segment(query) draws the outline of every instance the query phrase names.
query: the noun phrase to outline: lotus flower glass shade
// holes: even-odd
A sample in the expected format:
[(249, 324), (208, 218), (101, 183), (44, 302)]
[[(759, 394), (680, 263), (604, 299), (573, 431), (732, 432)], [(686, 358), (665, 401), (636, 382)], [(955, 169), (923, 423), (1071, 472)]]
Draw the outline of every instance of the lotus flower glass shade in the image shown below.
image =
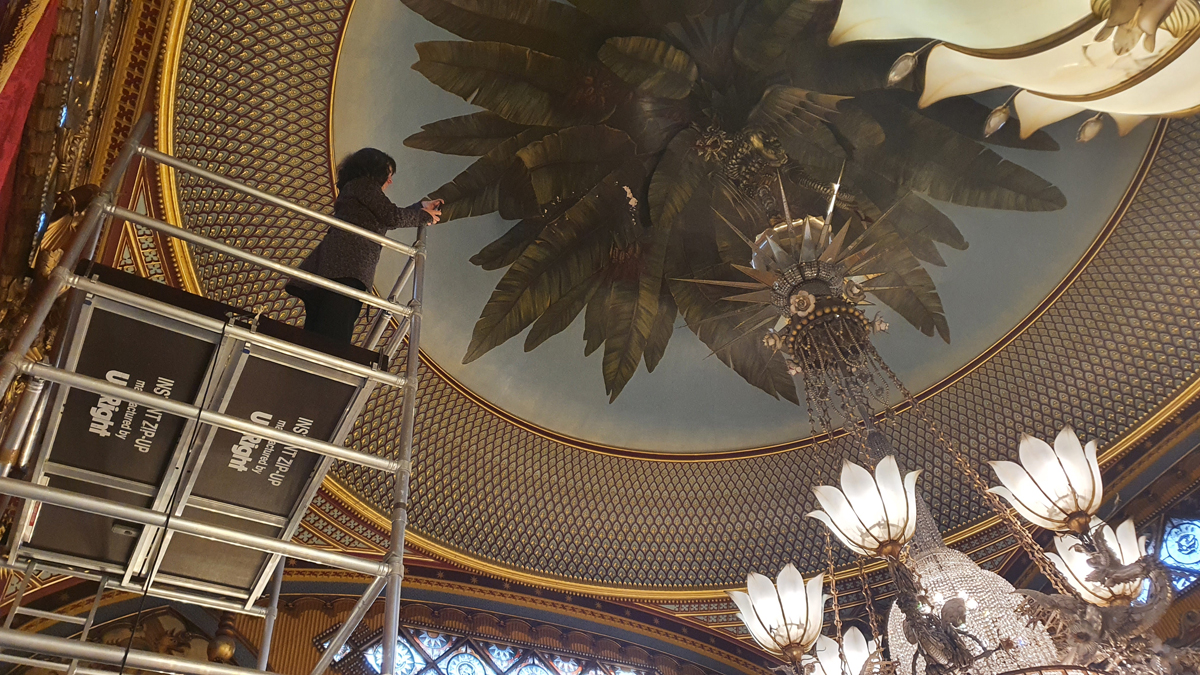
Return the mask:
[(913, 535), (916, 525), (916, 499), (915, 484), (920, 471), (911, 472), (902, 478), (895, 457), (890, 455), (878, 463), (874, 477), (864, 468), (848, 461), (844, 463), (841, 475), (841, 490), (830, 486), (817, 486), (813, 490), (823, 509), (807, 514), (824, 522), (842, 543), (858, 555), (892, 557), (898, 556), (900, 549)]
[(1004, 498), (1025, 518), (1036, 525), (1053, 531), (1084, 533), (1102, 500), (1103, 488), (1094, 440), (1083, 447), (1071, 427), (1066, 427), (1056, 436), (1054, 448), (1040, 440), (1026, 435), (1021, 438), (1019, 451), (1020, 463), (997, 461), (990, 463), (1004, 487), (993, 487), (990, 491)]
[(1122, 134), (1149, 116), (1193, 114), (1200, 103), (1200, 88), (1193, 86), (1200, 68), (1200, 49), (1194, 49), (1193, 34), (1200, 22), (1200, 5), (1190, 0), (1128, 0), (1124, 2), (1088, 2), (1084, 0), (1008, 3), (991, 0), (844, 0), (830, 40), (834, 45), (861, 40), (889, 40), (901, 38), (925, 38), (943, 42), (931, 48), (926, 59), (920, 104), (922, 108), (946, 97), (972, 94), (1009, 85), (1021, 89), (1014, 102), (1024, 138), (1042, 127), (1087, 110), (1110, 114)]
[(768, 652), (795, 662), (810, 648), (820, 634), (824, 614), (823, 573), (806, 582), (793, 564), (788, 564), (778, 575), (777, 584), (761, 574), (749, 573), (747, 580), (748, 592), (732, 591), (728, 593), (740, 610), (738, 615), (756, 641)]
[[(1093, 569), (1088, 560), (1089, 553), (1077, 548), (1078, 541), (1073, 535), (1059, 535), (1054, 538), (1057, 555), (1051, 552), (1047, 555), (1083, 600), (1093, 605), (1104, 606), (1115, 604), (1126, 604), (1138, 595), (1142, 586), (1142, 578), (1110, 587), (1086, 579)], [(1134, 563), (1144, 555), (1146, 538), (1137, 536), (1134, 523), (1131, 518), (1117, 527), (1115, 534), (1111, 526), (1105, 524), (1102, 529), (1104, 542), (1116, 553), (1120, 563), (1124, 565)]]
[[(823, 635), (818, 638), (816, 644), (814, 670), (812, 675), (862, 675), (864, 666), (878, 647), (874, 640), (867, 641), (857, 627), (851, 627), (843, 634), (842, 651), (840, 654), (837, 641)], [(843, 667), (842, 653), (844, 653), (845, 662)]]

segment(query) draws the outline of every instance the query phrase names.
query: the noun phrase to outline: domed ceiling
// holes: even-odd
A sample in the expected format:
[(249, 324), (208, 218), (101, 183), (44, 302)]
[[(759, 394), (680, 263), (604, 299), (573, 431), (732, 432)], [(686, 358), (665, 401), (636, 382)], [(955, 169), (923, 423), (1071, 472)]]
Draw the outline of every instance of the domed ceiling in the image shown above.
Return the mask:
[[(513, 416), (551, 432), (599, 446), (667, 453), (723, 452), (783, 444), (811, 434), (805, 409), (765, 394), (729, 370), (678, 316), (664, 356), (652, 374), (643, 365), (611, 404), (602, 375), (604, 348), (584, 357), (584, 313), (565, 330), (527, 353), (525, 331), (469, 363), (462, 363), (471, 346), (473, 328), (505, 270), (485, 271), (470, 259), (515, 224), (493, 213), (438, 225), (430, 234), (428, 313), (422, 350), (450, 377), (482, 399)], [(936, 207), (952, 219), (970, 247), (960, 251), (941, 245), (945, 267), (928, 266), (943, 304), (951, 341), (923, 335), (887, 306), (875, 307), (891, 325), (890, 332), (874, 339), (881, 354), (913, 391), (923, 389), (950, 375), (1004, 336), (1044, 299), (1081, 258), (1123, 198), (1145, 154), (1153, 128), (1147, 123), (1123, 139), (1110, 132), (1085, 145), (1074, 142), (1075, 126), (1068, 122), (1053, 128), (1043, 151), (991, 145), (989, 149), (1049, 181), (1065, 196), (1066, 208), (1027, 211), (975, 208), (938, 200)], [(430, 23), (400, 2), (358, 1), (350, 14), (339, 58), (333, 110), (333, 149), (338, 158), (360, 147), (374, 145), (394, 155), (398, 166), (392, 198), (409, 204), (455, 178), (475, 159), (408, 148), (404, 140), (436, 120), (475, 113), (481, 109), (437, 87), (415, 69), (417, 43), (459, 39)], [(398, 263), (380, 266), (377, 285), (386, 289), (400, 269)], [(968, 153), (984, 149), (973, 144)]]
[[(823, 532), (803, 515), (815, 507), (810, 486), (829, 479), (858, 449), (846, 438), (813, 444), (803, 406), (774, 398), (728, 367), (676, 316), (667, 348), (652, 373), (641, 364), (611, 404), (602, 372), (603, 349), (584, 357), (584, 316), (528, 353), (522, 333), (464, 364), (477, 320), (505, 271), (481, 269), (469, 260), (515, 223), (491, 214), (439, 224), (430, 233), (423, 352), (410, 522), (414, 541), (429, 552), (493, 574), (613, 595), (676, 597), (737, 585), (749, 570), (772, 572), (790, 561), (809, 571), (824, 567)], [(1037, 149), (1019, 148), (1014, 133), (984, 147), (1021, 168), (1025, 210), (980, 208), (929, 198), (967, 242), (938, 247), (946, 266), (924, 264), (941, 298), (950, 341), (924, 335), (888, 306), (875, 307), (892, 326), (873, 341), (910, 390), (925, 390), (921, 412), (902, 412), (885, 427), (906, 466), (926, 469), (921, 485), (943, 530), (1003, 540), (1003, 533), (973, 530), (989, 513), (937, 446), (927, 423), (931, 419), (976, 463), (1011, 455), (1020, 432), (1048, 436), (1066, 422), (1102, 444), (1110, 461), (1161, 421), (1156, 414), (1179, 401), (1196, 363), (1197, 214), (1187, 195), (1195, 188), (1200, 132), (1190, 120), (1138, 128), (1122, 139), (1109, 129), (1089, 144), (1076, 144), (1070, 120), (1033, 139)], [(404, 140), (434, 121), (479, 111), (410, 68), (418, 59), (414, 43), (455, 39), (399, 2), (320, 0), (282, 0), (269, 13), (242, 0), (194, 0), (177, 42), (164, 137), (178, 155), (257, 180), (259, 185), (324, 210), (332, 205), (331, 159), (368, 144), (389, 151), (399, 163), (391, 198), (405, 204), (439, 189), (475, 160), (405, 147)], [(278, 259), (294, 262), (315, 243), (319, 230), (181, 177), (178, 209), (186, 225), (225, 237), (243, 237)], [(275, 279), (198, 252), (195, 270), (211, 294), (234, 304), (266, 306), (279, 318), (296, 319), (300, 313)], [(397, 452), (399, 398), (384, 392), (372, 400), (348, 443), (383, 455)], [(371, 509), (388, 510), (390, 479), (339, 465), (334, 474)], [(972, 135), (993, 101), (983, 98), (959, 117), (947, 112), (942, 125)], [(376, 285), (388, 287), (397, 269), (383, 264)]]

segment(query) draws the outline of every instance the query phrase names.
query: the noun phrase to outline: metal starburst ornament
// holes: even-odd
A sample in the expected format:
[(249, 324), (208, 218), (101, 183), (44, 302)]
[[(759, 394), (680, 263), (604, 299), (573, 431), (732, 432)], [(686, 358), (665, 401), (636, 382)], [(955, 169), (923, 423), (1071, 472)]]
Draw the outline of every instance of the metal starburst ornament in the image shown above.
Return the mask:
[(790, 374), (801, 377), (812, 424), (817, 431), (829, 432), (836, 418), (861, 421), (865, 410), (889, 403), (889, 391), (894, 379), (870, 342), (872, 333), (887, 331), (887, 323), (877, 315), (870, 320), (861, 308), (883, 300), (921, 329), (948, 337), (948, 327), (932, 280), (920, 265), (915, 251), (936, 252), (936, 243), (965, 248), (965, 242), (954, 226), (939, 227), (931, 223), (919, 229), (908, 225), (914, 212), (925, 206), (916, 196), (902, 201), (874, 222), (866, 223), (852, 216), (838, 221), (835, 216), (841, 179), (831, 185), (825, 217), (811, 215), (794, 219), (779, 178), (780, 206), (785, 215), (747, 244), (752, 250), (750, 266), (733, 265), (749, 281), (679, 280), (708, 287), (720, 286), (741, 291), (724, 299), (761, 307), (744, 321), (747, 332), (769, 325), (759, 340), (766, 351), (782, 357)]

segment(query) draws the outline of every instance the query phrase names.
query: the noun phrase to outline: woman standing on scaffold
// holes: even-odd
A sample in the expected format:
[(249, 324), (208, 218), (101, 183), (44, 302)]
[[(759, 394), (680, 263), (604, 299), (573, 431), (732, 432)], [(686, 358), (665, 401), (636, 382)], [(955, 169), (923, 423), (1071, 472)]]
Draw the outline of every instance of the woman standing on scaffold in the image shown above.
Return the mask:
[[(396, 165), (392, 157), (377, 149), (364, 147), (345, 158), (336, 169), (338, 194), (334, 204), (334, 217), (379, 234), (398, 228), (436, 224), (440, 221), (442, 200), (426, 200), (408, 207), (398, 207), (382, 192), (391, 185)], [(380, 245), (355, 234), (336, 228), (329, 228), (321, 242), (300, 265), (301, 269), (362, 291), (372, 287), (381, 249)], [(293, 280), (284, 289), (301, 299), (305, 307), (305, 330), (347, 343), (352, 342), (353, 329), (362, 307), (360, 301), (319, 288), (299, 280)]]

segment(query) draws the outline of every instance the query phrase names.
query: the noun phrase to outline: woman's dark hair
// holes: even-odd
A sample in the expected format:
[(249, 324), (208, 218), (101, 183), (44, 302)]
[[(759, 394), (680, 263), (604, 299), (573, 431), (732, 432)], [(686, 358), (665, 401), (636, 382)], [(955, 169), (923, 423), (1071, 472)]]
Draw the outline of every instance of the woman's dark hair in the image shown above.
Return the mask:
[(343, 189), (346, 184), (358, 178), (365, 176), (369, 177), (381, 187), (385, 184), (388, 178), (395, 170), (396, 165), (393, 158), (380, 150), (373, 148), (363, 148), (345, 157), (337, 167), (336, 172), (336, 184), (339, 190)]

